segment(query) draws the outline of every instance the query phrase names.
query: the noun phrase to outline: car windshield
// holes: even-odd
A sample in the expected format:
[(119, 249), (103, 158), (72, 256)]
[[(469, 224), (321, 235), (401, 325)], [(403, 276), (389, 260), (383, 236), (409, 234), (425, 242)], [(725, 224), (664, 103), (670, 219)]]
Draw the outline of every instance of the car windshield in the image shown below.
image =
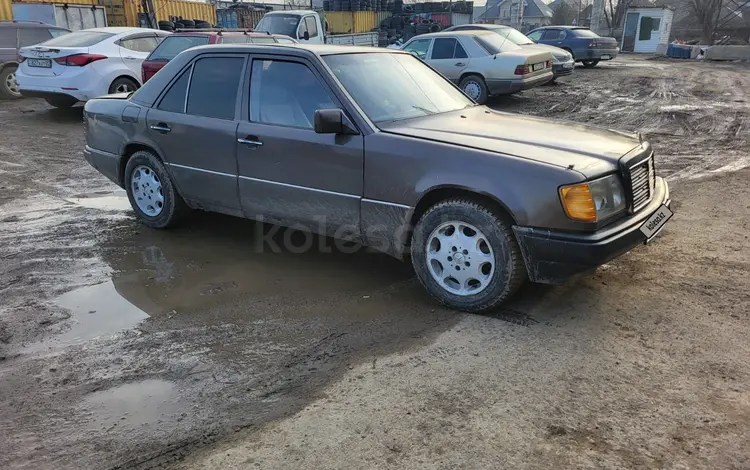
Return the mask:
[[(169, 61), (185, 50), (192, 47), (208, 44), (210, 37), (203, 35), (202, 36), (196, 35), (194, 36), (171, 36), (164, 39), (148, 58), (148, 60), (165, 60)], [(244, 40), (244, 36), (240, 36)]]
[(496, 34), (482, 34), (474, 36), (475, 41), (481, 45), (490, 55), (522, 49), (507, 37)]
[(102, 32), (90, 31), (77, 31), (52, 38), (39, 44), (50, 47), (88, 47), (96, 44), (110, 37), (114, 36), (114, 34)]
[(600, 36), (589, 29), (582, 28), (580, 29), (572, 29), (572, 30), (577, 37), (596, 38), (600, 37)]
[(458, 110), (475, 104), (445, 79), (412, 55), (381, 53), (364, 53), (362, 54), (345, 54), (324, 56), (324, 60), (344, 87), (373, 122), (393, 121)]
[(521, 45), (534, 44), (529, 38), (519, 31), (513, 28), (508, 27), (504, 28), (496, 28), (490, 29), (494, 32), (498, 34), (512, 42), (517, 45)]
[(254, 31), (263, 32), (270, 32), (274, 34), (278, 34), (292, 37), (296, 37), (297, 28), (301, 17), (299, 15), (283, 14), (275, 14), (271, 15), (265, 15), (257, 25)]

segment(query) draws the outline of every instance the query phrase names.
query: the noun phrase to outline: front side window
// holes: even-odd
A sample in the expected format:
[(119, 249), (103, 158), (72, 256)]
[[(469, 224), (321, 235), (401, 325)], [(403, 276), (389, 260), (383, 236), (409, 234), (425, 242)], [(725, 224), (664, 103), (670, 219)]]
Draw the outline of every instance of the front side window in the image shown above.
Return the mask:
[(187, 114), (223, 119), (234, 120), (238, 89), (244, 64), (244, 58), (236, 57), (214, 57), (197, 60), (194, 64), (187, 101)]
[(310, 33), (309, 32), (307, 26), (307, 22), (305, 21), (300, 21), (299, 26), (299, 28), (297, 36), (299, 39), (304, 39), (305, 33), (306, 32)]
[(318, 33), (317, 29), (317, 25), (314, 17), (310, 16), (309, 16), (305, 18), (307, 29), (309, 33), (309, 37), (312, 38), (317, 37)]
[(251, 121), (276, 125), (309, 129), (314, 128), (314, 112), (319, 109), (331, 109), (340, 107), (334, 103), (327, 91), (312, 71), (305, 65), (300, 63), (271, 60), (254, 60), (251, 75)]
[(526, 36), (534, 41), (539, 41), (541, 38), (543, 31), (539, 30), (535, 31), (533, 31)]
[(181, 74), (179, 79), (173, 83), (156, 108), (163, 111), (178, 113), (184, 113), (185, 109), (186, 96), (190, 73), (192, 68), (190, 68)]
[(422, 39), (420, 40), (416, 40), (407, 45), (403, 50), (411, 53), (421, 59), (425, 59), (431, 43), (432, 39)]
[(548, 29), (546, 30), (545, 30), (542, 36), (542, 40), (558, 40), (561, 31), (558, 29)]
[(444, 78), (415, 57), (404, 54), (372, 53), (325, 55), (324, 60), (337, 78), (370, 119), (375, 123), (399, 120), (452, 111), (474, 106), (473, 102)]
[(35, 45), (48, 40), (52, 38), (52, 37), (48, 29), (42, 28), (20, 28), (19, 31), (19, 46), (24, 47), (28, 46)]
[(150, 60), (164, 60), (168, 61), (174, 58), (181, 52), (189, 48), (207, 44), (209, 43), (209, 36), (195, 36), (172, 36), (164, 39), (148, 58)]

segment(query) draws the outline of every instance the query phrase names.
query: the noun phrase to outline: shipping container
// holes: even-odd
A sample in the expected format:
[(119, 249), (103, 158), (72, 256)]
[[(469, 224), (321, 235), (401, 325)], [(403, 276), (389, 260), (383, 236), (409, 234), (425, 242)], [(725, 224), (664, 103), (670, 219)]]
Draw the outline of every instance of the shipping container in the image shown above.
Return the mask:
[(331, 33), (358, 33), (370, 31), (378, 26), (377, 14), (373, 11), (346, 12), (342, 11), (327, 11), (324, 15), (328, 25), (328, 31)]
[(44, 3), (12, 3), (12, 9), (13, 19), (19, 21), (28, 21), (41, 22), (69, 29), (73, 31), (90, 28), (107, 26), (107, 22), (104, 8), (100, 6), (84, 5)]
[(451, 25), (451, 15), (448, 13), (432, 13), (431, 18), (434, 21), (440, 24), (443, 29)]
[(455, 26), (460, 25), (471, 24), (471, 14), (467, 13), (451, 13), (451, 25)]
[(251, 29), (255, 27), (260, 20), (265, 14), (265, 10), (253, 10), (245, 8), (225, 8), (225, 9), (216, 9), (217, 21), (217, 26), (225, 28), (244, 28)]
[(4, 20), (9, 21), (14, 19), (12, 4), (15, 3), (42, 3), (65, 4), (88, 5), (99, 5), (99, 0), (75, 0), (74, 2), (70, 2), (61, 0), (25, 0), (22, 2), (13, 2), (10, 0), (0, 0), (0, 21)]
[[(172, 21), (176, 19), (203, 20), (216, 25), (216, 10), (213, 4), (175, 0), (153, 0), (155, 14), (157, 21)], [(141, 2), (136, 0), (96, 0), (106, 8), (108, 21), (110, 26), (127, 26), (136, 27), (141, 26), (138, 15), (143, 13)]]

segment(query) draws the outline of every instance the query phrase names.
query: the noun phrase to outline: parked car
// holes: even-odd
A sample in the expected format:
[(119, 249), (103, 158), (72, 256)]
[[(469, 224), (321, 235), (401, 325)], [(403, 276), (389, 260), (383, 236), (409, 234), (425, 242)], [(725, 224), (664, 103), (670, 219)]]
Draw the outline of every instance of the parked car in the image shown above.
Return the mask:
[(492, 32), (475, 30), (434, 33), (416, 36), (406, 43), (402, 49), (415, 55), (437, 70), (447, 78), (455, 83), (470, 97), (479, 104), (484, 104), (491, 95), (510, 94), (544, 84), (553, 79), (551, 53), (542, 51), (525, 49)]
[(112, 93), (133, 92), (141, 86), (141, 65), (145, 58), (156, 48), (160, 41), (171, 33), (151, 29), (124, 27), (107, 27), (79, 30), (34, 46), (20, 49), (21, 63), (16, 73), (21, 95), (44, 98), (52, 107), (67, 108), (80, 101), (84, 102), (96, 97)]
[(571, 53), (560, 48), (543, 44), (538, 44), (534, 42), (518, 30), (508, 26), (492, 24), (466, 24), (468, 25), (453, 26), (443, 30), (444, 32), (459, 31), (484, 30), (491, 31), (498, 34), (517, 45), (530, 50), (542, 50), (550, 53), (552, 56), (553, 81), (562, 76), (573, 74), (575, 67), (575, 62)]
[(671, 217), (668, 184), (655, 174), (653, 150), (639, 135), (584, 125), (500, 112), (476, 104), (441, 75), (408, 53), (385, 48), (314, 45), (283, 46), (249, 45), (200, 46), (181, 53), (134, 94), (111, 95), (87, 102), (83, 111), (86, 131), (85, 158), (94, 168), (125, 189), (136, 216), (148, 227), (165, 228), (177, 224), (192, 207), (289, 226), (304, 227), (321, 234), (351, 239), (399, 258), (410, 258), (419, 280), (431, 295), (452, 308), (474, 312), (490, 309), (510, 298), (525, 281), (553, 283), (591, 269), (653, 238)]
[(239, 31), (222, 29), (208, 30), (203, 29), (199, 31), (178, 31), (163, 40), (155, 50), (147, 57), (142, 66), (142, 82), (143, 84), (179, 53), (191, 47), (209, 44), (245, 43), (285, 43), (290, 44), (298, 42), (287, 36), (250, 32), (246, 30)]
[(16, 73), (19, 63), (19, 48), (36, 44), (70, 32), (69, 30), (40, 22), (10, 21), (0, 21), (0, 99), (16, 99), (21, 97), (16, 78)]
[(586, 27), (568, 26), (549, 26), (535, 29), (527, 33), (528, 37), (537, 43), (554, 46), (564, 49), (572, 54), (576, 62), (580, 62), (587, 68), (595, 67), (600, 61), (614, 59), (619, 53), (618, 43), (615, 38), (601, 37)]

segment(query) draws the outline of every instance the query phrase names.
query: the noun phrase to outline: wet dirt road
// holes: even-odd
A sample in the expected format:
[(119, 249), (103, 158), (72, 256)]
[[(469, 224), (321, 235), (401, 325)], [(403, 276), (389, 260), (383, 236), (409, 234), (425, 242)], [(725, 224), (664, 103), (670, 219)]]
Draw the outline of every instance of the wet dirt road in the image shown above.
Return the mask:
[[(83, 162), (80, 152), (83, 140), (80, 110), (57, 111), (36, 100), (0, 103), (0, 430), (0, 468), (371, 468), (540, 467), (559, 466), (744, 468), (750, 465), (750, 391), (749, 338), (750, 200), (747, 171), (750, 73), (743, 66), (625, 59), (596, 70), (578, 70), (576, 79), (492, 103), (501, 109), (646, 131), (656, 148), (658, 169), (670, 177), (678, 214), (653, 245), (640, 248), (576, 282), (560, 287), (529, 286), (509, 308), (487, 316), (455, 314), (432, 303), (415, 282), (410, 267), (386, 256), (336, 246), (332, 240), (315, 238), (312, 251), (274, 253), (260, 242), (271, 228), (223, 216), (197, 213), (184, 228), (167, 232), (148, 231), (133, 220), (121, 192)], [(303, 246), (301, 235), (278, 230), (269, 240), (289, 238)]]

